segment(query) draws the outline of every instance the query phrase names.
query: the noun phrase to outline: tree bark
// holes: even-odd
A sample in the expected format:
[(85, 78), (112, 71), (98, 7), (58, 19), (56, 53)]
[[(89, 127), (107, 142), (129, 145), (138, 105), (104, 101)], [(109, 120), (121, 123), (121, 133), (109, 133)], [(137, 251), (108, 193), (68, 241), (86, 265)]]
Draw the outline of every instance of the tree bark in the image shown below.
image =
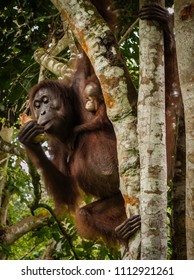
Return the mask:
[[(162, 29), (157, 22), (146, 20), (140, 20), (140, 82), (138, 108), (138, 127), (139, 141), (140, 163), (141, 215), (142, 220), (141, 233), (142, 238), (141, 255), (141, 259), (167, 259), (167, 225), (166, 221), (167, 199), (167, 175), (166, 152), (166, 137), (165, 114), (165, 92), (164, 69), (164, 59), (163, 36)], [(153, 1), (141, 0), (141, 6), (152, 3)], [(164, 6), (164, 1), (154, 1), (162, 6)]]
[[(7, 178), (7, 173), (8, 161), (9, 157), (8, 150), (1, 150), (0, 153), (0, 225), (5, 225), (6, 223), (7, 216), (8, 206), (10, 195), (10, 194), (9, 190), (5, 190), (5, 185)], [(0, 129), (0, 142), (7, 142), (8, 144), (11, 142), (13, 133), (13, 129), (9, 127), (5, 127), (3, 124), (2, 127)], [(0, 124), (1, 126), (1, 122)]]
[(1, 241), (4, 243), (2, 244), (8, 245), (12, 244), (17, 240), (24, 235), (29, 232), (47, 225), (50, 219), (50, 216), (48, 215), (42, 216), (44, 215), (40, 215), (38, 216), (30, 216), (13, 225), (13, 226), (3, 228), (2, 231), (3, 231), (3, 235), (1, 237)]
[(59, 78), (62, 79), (62, 78), (68, 80), (66, 81), (70, 80), (73, 72), (73, 69), (69, 67), (65, 64), (59, 61), (53, 57), (42, 48), (39, 48), (34, 54), (34, 59), (44, 67), (53, 73)]
[(186, 143), (186, 225), (187, 259), (194, 259), (194, 131), (194, 64), (194, 59), (193, 61), (194, 53), (194, 34), (193, 30), (194, 22), (194, 1), (192, 0), (186, 3), (184, 0), (175, 0), (175, 29), (177, 49), (177, 54), (181, 87), (183, 99), (185, 115)]

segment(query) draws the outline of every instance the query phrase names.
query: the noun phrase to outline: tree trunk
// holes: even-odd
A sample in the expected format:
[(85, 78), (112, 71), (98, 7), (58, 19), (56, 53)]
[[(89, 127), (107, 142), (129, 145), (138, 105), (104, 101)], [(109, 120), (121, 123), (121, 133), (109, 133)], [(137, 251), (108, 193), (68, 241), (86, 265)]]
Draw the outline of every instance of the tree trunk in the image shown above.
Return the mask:
[[(162, 29), (157, 22), (146, 20), (140, 21), (140, 82), (138, 108), (138, 128), (139, 140), (140, 162), (141, 216), (142, 220), (141, 235), (142, 233), (141, 259), (167, 259), (167, 225), (166, 221), (167, 199), (167, 175), (166, 152), (166, 138), (165, 115), (165, 92), (164, 69), (164, 58), (163, 35)], [(146, 4), (153, 3), (153, 1), (140, 0), (141, 6)], [(164, 1), (154, 1), (162, 6), (164, 5)]]
[[(117, 139), (120, 180), (120, 188), (125, 200), (126, 210), (128, 216), (139, 214), (139, 161), (137, 148), (136, 117), (134, 113), (134, 105), (137, 100), (133, 98), (136, 96), (134, 87), (129, 76), (128, 71), (123, 62), (117, 45), (113, 35), (106, 23), (89, 2), (84, 0), (51, 0), (61, 13), (65, 19), (68, 19), (72, 31), (90, 60), (101, 85), (109, 119), (110, 119), (114, 127)], [(130, 249), (123, 254), (123, 258), (135, 259), (139, 256), (140, 234), (136, 234), (136, 236), (131, 240), (129, 245)], [(106, 42), (110, 42), (107, 46)]]
[[(10, 191), (9, 190), (5, 190), (5, 185), (7, 178), (6, 179), (7, 173), (7, 166), (8, 164), (9, 154), (3, 151), (0, 151), (0, 225), (5, 225), (6, 223), (8, 207), (10, 195)], [(10, 142), (11, 142), (13, 133), (13, 129), (2, 125), (2, 126), (0, 129), (0, 137), (1, 137), (3, 141)], [(0, 124), (1, 126), (1, 122)]]
[(187, 255), (187, 259), (194, 259), (194, 59), (193, 61), (194, 53), (194, 34), (193, 30), (194, 22), (194, 0), (190, 1), (186, 4), (184, 0), (175, 0), (175, 32), (176, 36), (177, 52), (179, 71), (180, 80), (183, 99), (185, 115), (186, 144), (186, 223)]

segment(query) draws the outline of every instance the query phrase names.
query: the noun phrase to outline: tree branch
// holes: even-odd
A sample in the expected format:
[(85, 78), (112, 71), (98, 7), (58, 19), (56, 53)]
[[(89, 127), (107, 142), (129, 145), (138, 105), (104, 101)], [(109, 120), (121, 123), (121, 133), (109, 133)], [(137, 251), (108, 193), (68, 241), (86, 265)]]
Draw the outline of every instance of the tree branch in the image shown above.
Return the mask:
[(3, 191), (3, 196), (1, 201), (0, 210), (0, 224), (2, 225), (6, 225), (7, 215), (9, 206), (10, 198), (11, 195), (10, 190), (5, 187)]
[(133, 29), (137, 24), (139, 22), (139, 18), (137, 18), (133, 23), (127, 30), (120, 40), (119, 40), (118, 44), (121, 45), (121, 44), (125, 39), (126, 41), (127, 36), (128, 38)]
[(37, 50), (36, 50), (34, 54), (34, 58), (36, 61), (36, 62), (40, 64), (53, 73), (57, 76), (57, 77), (62, 78), (68, 81), (69, 80), (71, 80), (73, 69), (69, 68), (69, 65), (64, 63), (60, 62), (50, 55), (45, 49), (41, 48)]
[(4, 140), (3, 139), (0, 135), (0, 150), (6, 153), (7, 153), (19, 156), (20, 157), (25, 159), (26, 155), (25, 157), (25, 153), (23, 149), (19, 147)]
[[(70, 83), (73, 75), (75, 71), (75, 66), (77, 58), (78, 52), (78, 50), (75, 44), (71, 31), (67, 25), (67, 24), (64, 20), (63, 25), (63, 26), (65, 33), (64, 35), (57, 43), (46, 50), (42, 48), (36, 50), (34, 54), (34, 58), (41, 66), (41, 73), (39, 78), (39, 82), (42, 78), (42, 73), (46, 69), (47, 69), (53, 73), (58, 77), (62, 79), (68, 84)], [(57, 57), (56, 56), (67, 47), (69, 47), (70, 53), (70, 59), (64, 63), (65, 62), (59, 62)]]
[(27, 233), (34, 230), (42, 227), (48, 224), (49, 220), (50, 220), (50, 216), (46, 215), (46, 216), (41, 215), (39, 216), (30, 216), (26, 218), (23, 219), (17, 223), (10, 227), (1, 228), (1, 232), (0, 239), (4, 244), (8, 245), (12, 244), (17, 240)]

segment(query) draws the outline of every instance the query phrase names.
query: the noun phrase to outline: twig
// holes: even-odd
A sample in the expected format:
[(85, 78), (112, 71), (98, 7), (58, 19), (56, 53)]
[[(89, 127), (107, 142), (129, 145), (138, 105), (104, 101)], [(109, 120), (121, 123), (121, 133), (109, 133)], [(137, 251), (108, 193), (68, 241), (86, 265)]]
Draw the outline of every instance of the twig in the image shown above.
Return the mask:
[(77, 254), (74, 249), (74, 247), (71, 240), (71, 237), (66, 231), (57, 217), (53, 210), (49, 205), (42, 203), (41, 203), (37, 205), (36, 209), (39, 208), (44, 208), (50, 212), (50, 213), (54, 218), (62, 234), (67, 240), (69, 244), (74, 256), (76, 260), (79, 260), (79, 258)]
[(129, 37), (129, 36), (133, 29), (137, 24), (139, 22), (139, 18), (137, 18), (133, 23), (127, 30), (123, 36), (118, 43), (118, 45), (122, 45), (121, 44), (127, 37)]

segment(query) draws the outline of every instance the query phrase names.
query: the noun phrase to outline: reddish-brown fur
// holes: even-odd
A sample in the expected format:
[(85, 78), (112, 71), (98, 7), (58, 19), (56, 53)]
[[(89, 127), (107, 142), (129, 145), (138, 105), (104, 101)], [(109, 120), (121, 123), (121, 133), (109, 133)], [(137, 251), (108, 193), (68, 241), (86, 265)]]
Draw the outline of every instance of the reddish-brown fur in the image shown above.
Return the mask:
[[(81, 81), (81, 77), (83, 73), (78, 71), (75, 78), (75, 83), (73, 87), (68, 88), (58, 81), (44, 81), (35, 86), (30, 93), (30, 101), (32, 113), (37, 122), (38, 118), (34, 112), (33, 102), (37, 93), (43, 89), (51, 92), (61, 105), (60, 112), (61, 116), (67, 114), (63, 127), (63, 135), (56, 136), (52, 131), (48, 133), (49, 144), (52, 161), (47, 160), (41, 147), (39, 144), (26, 143), (25, 137), (25, 126), (23, 129), (24, 133), (21, 132), (20, 139), (27, 147), (28, 152), (31, 158), (37, 167), (41, 168), (47, 189), (54, 197), (56, 207), (60, 209), (62, 205), (69, 205), (70, 208), (76, 210), (76, 216), (75, 220), (79, 231), (83, 236), (90, 238), (95, 238), (101, 236), (112, 241), (116, 239), (115, 228), (125, 220), (126, 216), (124, 206), (124, 202), (119, 190), (119, 182), (118, 167), (116, 145), (116, 139), (112, 125), (108, 119), (106, 113), (101, 104), (98, 109), (94, 114), (83, 109), (85, 102), (85, 97), (76, 85), (76, 81)], [(88, 194), (101, 199), (79, 209), (78, 207), (80, 195), (79, 188)]]
[[(77, 66), (77, 71), (74, 78), (73, 86), (69, 87), (60, 82), (54, 81), (44, 81), (35, 86), (30, 93), (30, 102), (31, 108), (35, 121), (23, 127), (19, 135), (19, 139), (25, 145), (29, 155), (37, 167), (41, 169), (45, 183), (47, 188), (54, 198), (56, 207), (61, 209), (64, 204), (68, 205), (70, 209), (75, 210), (76, 215), (75, 219), (79, 233), (86, 237), (93, 238), (101, 236), (110, 241), (114, 241), (117, 239), (126, 239), (136, 231), (140, 226), (140, 217), (126, 220), (126, 217), (123, 199), (119, 189), (118, 161), (117, 161), (116, 138), (112, 125), (108, 119), (104, 102), (102, 96), (97, 95), (93, 96), (97, 105), (94, 112), (90, 112), (85, 109), (87, 101), (87, 94), (84, 95), (85, 86), (92, 81), (96, 84), (101, 95), (101, 88), (96, 76), (87, 57), (83, 54), (81, 61)], [(53, 124), (50, 131), (46, 131), (48, 135), (50, 150), (52, 161), (48, 160), (42, 149), (40, 144), (33, 144), (33, 137), (45, 130), (44, 123), (40, 124), (38, 119), (40, 115), (34, 113), (34, 107), (33, 102), (37, 95), (40, 97), (40, 93), (42, 89), (46, 91), (47, 96), (52, 97), (54, 94), (56, 103), (61, 105), (59, 110), (51, 110), (53, 115)], [(117, 28), (117, 21), (115, 15), (115, 7), (111, 1), (95, 1), (90, 1), (96, 6), (99, 12), (105, 19), (114, 32)], [(88, 194), (97, 198), (98, 200), (86, 206), (79, 208), (80, 196), (80, 188)], [(124, 222), (123, 226), (119, 227), (119, 232), (115, 233), (115, 228)], [(122, 236), (121, 228), (124, 228), (124, 236)], [(111, 9), (107, 8), (111, 4)]]

